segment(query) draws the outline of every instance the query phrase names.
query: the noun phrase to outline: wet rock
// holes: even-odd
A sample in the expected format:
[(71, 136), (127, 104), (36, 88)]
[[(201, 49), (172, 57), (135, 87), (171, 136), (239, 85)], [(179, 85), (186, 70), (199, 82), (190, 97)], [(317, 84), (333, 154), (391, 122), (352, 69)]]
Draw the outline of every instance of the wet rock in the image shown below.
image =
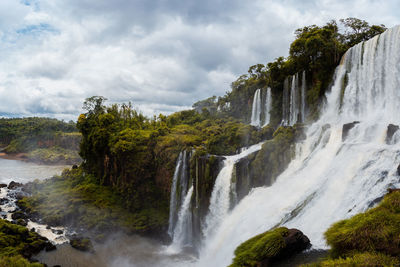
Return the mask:
[(246, 266), (258, 266), (262, 267), (275, 266), (280, 262), (294, 256), (302, 251), (307, 249), (311, 246), (310, 241), (299, 229), (288, 229), (283, 226), (256, 236), (244, 242), (236, 249), (234, 258), (231, 267)]
[(49, 242), (47, 243), (46, 244), (45, 251), (47, 252), (56, 250), (57, 248), (55, 245)]
[(27, 219), (27, 215), (23, 212), (21, 211), (18, 211), (14, 212), (11, 216), (12, 219), (14, 220), (23, 219)]
[(394, 192), (400, 191), (400, 189), (398, 188), (389, 188), (388, 190), (388, 194), (390, 194)]
[(7, 184), (5, 184), (1, 183), (0, 185), (0, 189), (1, 188), (7, 187)]
[(9, 183), (8, 188), (9, 189), (15, 189), (19, 187), (22, 187), (23, 185), (23, 184), (12, 181), (12, 182)]
[(397, 175), (400, 176), (400, 163), (399, 166), (397, 168)]
[(55, 234), (59, 235), (63, 234), (63, 231), (61, 230), (52, 229), (52, 232)]
[(17, 219), (16, 222), (16, 224), (26, 227), (28, 224), (26, 220), (24, 219)]
[(0, 198), (0, 205), (3, 205), (9, 203), (10, 200), (6, 198)]
[(93, 246), (90, 240), (91, 239), (85, 238), (75, 237), (70, 240), (70, 243), (71, 247), (84, 252), (94, 252)]
[(342, 141), (343, 141), (347, 138), (349, 131), (353, 128), (354, 128), (355, 125), (360, 123), (359, 121), (355, 121), (351, 123), (344, 124), (342, 130)]
[(48, 225), (47, 224), (46, 229), (50, 230), (48, 229), (50, 229), (52, 228)]
[(387, 128), (387, 131), (386, 140), (385, 140), (388, 145), (392, 139), (393, 135), (399, 130), (399, 126), (397, 125), (389, 124)]
[(75, 163), (72, 167), (72, 169), (77, 169), (78, 167)]

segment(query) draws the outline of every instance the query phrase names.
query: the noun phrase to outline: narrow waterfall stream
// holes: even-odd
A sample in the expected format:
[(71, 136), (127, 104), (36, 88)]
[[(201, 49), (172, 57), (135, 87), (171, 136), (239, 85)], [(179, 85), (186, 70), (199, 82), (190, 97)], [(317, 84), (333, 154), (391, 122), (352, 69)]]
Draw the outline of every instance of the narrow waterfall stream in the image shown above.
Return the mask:
[(261, 89), (257, 89), (255, 92), (253, 100), (252, 110), (251, 121), (251, 125), (259, 127), (261, 123), (261, 111), (262, 113), (261, 104)]

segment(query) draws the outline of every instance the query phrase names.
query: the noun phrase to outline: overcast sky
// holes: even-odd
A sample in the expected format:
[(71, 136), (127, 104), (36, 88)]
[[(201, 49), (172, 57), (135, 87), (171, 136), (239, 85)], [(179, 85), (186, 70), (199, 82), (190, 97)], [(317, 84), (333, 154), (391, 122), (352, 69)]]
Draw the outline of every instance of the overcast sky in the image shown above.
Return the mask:
[(300, 27), (313, 24), (321, 25), (330, 20), (351, 17), (358, 17), (372, 24), (385, 24), (388, 28), (400, 24), (400, 1), (396, 0), (324, 0), (318, 1), (270, 0), (76, 0), (0, 0), (0, 116), (49, 116), (67, 120), (76, 118), (81, 111), (82, 104), (85, 98), (95, 95), (105, 96), (109, 103), (130, 101), (146, 115), (172, 112), (188, 108), (196, 101), (214, 95), (220, 96), (230, 89), (230, 83), (240, 75), (247, 72), (249, 66), (271, 61), (280, 56), (287, 56), (290, 42), (294, 39), (294, 30)]

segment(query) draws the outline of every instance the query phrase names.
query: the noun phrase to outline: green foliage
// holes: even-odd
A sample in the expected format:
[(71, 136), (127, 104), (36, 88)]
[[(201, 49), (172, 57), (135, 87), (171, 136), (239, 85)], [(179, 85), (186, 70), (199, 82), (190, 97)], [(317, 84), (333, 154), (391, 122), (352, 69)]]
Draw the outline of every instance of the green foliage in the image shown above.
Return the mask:
[(400, 256), (400, 192), (394, 192), (387, 195), (379, 206), (368, 211), (354, 216), (349, 219), (337, 222), (326, 231), (325, 235), (327, 242), (331, 247), (333, 256), (344, 256), (353, 253), (354, 251), (361, 252), (379, 252), (394, 256)]
[(31, 263), (20, 255), (16, 256), (8, 257), (0, 257), (0, 267), (42, 267), (45, 265), (38, 263)]
[(158, 230), (165, 224), (168, 219), (168, 215), (165, 202), (161, 201), (154, 203), (148, 203), (144, 202), (144, 207), (140, 211), (134, 212), (130, 212), (126, 210), (122, 196), (108, 187), (95, 184), (95, 180), (93, 176), (84, 174), (80, 168), (71, 170), (64, 170), (62, 176), (53, 178), (42, 182), (37, 181), (29, 185), (33, 196), (23, 198), (17, 202), (22, 209), (35, 216), (40, 216), (44, 222), (50, 225), (70, 225), (86, 229), (96, 234), (108, 232), (118, 229), (130, 233), (144, 233), (151, 230)]
[(285, 169), (293, 157), (294, 155), (293, 145), (297, 134), (294, 127), (280, 127), (273, 133), (273, 139), (266, 141), (263, 145), (261, 149), (257, 154), (255, 159), (250, 165), (251, 175), (253, 180), (254, 186), (262, 186), (266, 184), (268, 185), (273, 183), (275, 178)]
[(288, 235), (288, 228), (282, 227), (264, 233), (256, 236), (246, 241), (237, 247), (234, 253), (235, 255), (233, 262), (229, 267), (254, 266), (260, 266), (260, 262), (268, 258), (276, 257), (279, 253), (286, 245), (284, 237)]
[(75, 123), (71, 121), (67, 123), (56, 119), (31, 117), (30, 118), (0, 119), (0, 146), (5, 146), (4, 151), (8, 153), (23, 153), (30, 152), (36, 149), (43, 148), (49, 148), (54, 146), (58, 146), (67, 149), (77, 150), (81, 135), (75, 131), (77, 131)]
[(0, 266), (43, 266), (40, 264), (31, 264), (21, 256), (24, 255), (28, 257), (32, 255), (32, 253), (37, 253), (41, 251), (45, 247), (46, 243), (46, 239), (40, 236), (36, 232), (31, 232), (26, 228), (12, 223), (5, 220), (0, 219)]
[(398, 266), (400, 263), (399, 259), (382, 254), (378, 253), (371, 253), (365, 252), (367, 253), (358, 253), (346, 258), (330, 259), (326, 260), (316, 263), (311, 264), (301, 265), (301, 267), (330, 267), (351, 266), (355, 266), (353, 267), (360, 266)]
[(368, 22), (356, 18), (352, 18), (340, 19), (340, 21), (346, 29), (345, 34), (341, 36), (341, 40), (349, 47), (361, 42), (366, 41), (370, 39), (376, 35), (381, 33), (385, 31), (386, 29), (385, 25), (381, 24), (382, 25), (374, 25), (370, 26)]
[(28, 153), (27, 157), (30, 161), (34, 161), (47, 164), (57, 164), (61, 163), (70, 164), (76, 164), (80, 162), (81, 160), (77, 150), (65, 149), (61, 147), (55, 146), (54, 147), (48, 148), (44, 148), (36, 149)]

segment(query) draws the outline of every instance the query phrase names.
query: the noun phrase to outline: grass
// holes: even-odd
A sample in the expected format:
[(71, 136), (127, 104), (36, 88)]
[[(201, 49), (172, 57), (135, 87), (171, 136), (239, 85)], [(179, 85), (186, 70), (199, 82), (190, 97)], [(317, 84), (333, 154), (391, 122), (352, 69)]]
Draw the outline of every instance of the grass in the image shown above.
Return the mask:
[(327, 242), (331, 247), (332, 257), (346, 256), (355, 252), (379, 252), (394, 256), (400, 256), (400, 192), (397, 191), (390, 194), (386, 195), (382, 203), (378, 206), (364, 213), (358, 214), (349, 219), (337, 222), (326, 231), (325, 236)]

